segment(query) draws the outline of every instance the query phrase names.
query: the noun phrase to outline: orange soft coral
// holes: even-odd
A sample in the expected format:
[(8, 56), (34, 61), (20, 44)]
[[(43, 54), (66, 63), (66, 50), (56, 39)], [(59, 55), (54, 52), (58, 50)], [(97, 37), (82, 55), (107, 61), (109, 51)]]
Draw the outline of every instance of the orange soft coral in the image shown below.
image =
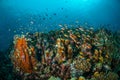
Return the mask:
[(25, 38), (17, 38), (15, 41), (14, 47), (14, 51), (12, 57), (14, 65), (14, 67), (24, 72), (28, 73), (32, 73), (33, 72), (33, 68), (36, 64), (36, 60), (34, 56), (35, 55), (34, 48), (35, 47), (30, 47), (29, 49), (27, 42)]

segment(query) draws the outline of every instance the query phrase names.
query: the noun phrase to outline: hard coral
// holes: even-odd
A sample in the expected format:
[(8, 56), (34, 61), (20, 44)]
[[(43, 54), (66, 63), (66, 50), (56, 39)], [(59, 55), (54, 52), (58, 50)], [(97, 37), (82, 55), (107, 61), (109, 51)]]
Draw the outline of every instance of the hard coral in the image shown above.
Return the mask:
[(89, 72), (91, 68), (91, 66), (90, 62), (84, 59), (78, 58), (77, 58), (75, 62), (75, 68), (79, 70), (81, 70), (85, 72)]
[(11, 56), (15, 69), (18, 70), (28, 73), (32, 73), (33, 71), (33, 64), (35, 67), (36, 63), (36, 59), (33, 57), (35, 56), (34, 47), (30, 47), (30, 49), (27, 43), (26, 38), (22, 37), (18, 38), (15, 39), (14, 50), (12, 57)]
[(57, 51), (56, 49), (57, 52), (56, 57), (58, 58), (58, 62), (62, 62), (69, 58), (72, 58), (73, 56), (73, 50), (71, 44), (70, 46), (70, 42), (71, 41), (60, 38), (58, 38), (56, 42)]
[(100, 72), (95, 72), (93, 76), (95, 80), (118, 80), (119, 76), (115, 73), (114, 72), (110, 72), (106, 73), (102, 72), (98, 73)]

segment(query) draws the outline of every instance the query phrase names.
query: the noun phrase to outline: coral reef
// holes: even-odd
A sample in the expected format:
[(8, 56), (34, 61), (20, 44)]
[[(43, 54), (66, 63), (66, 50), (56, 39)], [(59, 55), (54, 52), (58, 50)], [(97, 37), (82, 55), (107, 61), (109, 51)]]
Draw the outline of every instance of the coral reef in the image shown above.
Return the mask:
[[(118, 34), (113, 36), (113, 33), (104, 29), (96, 30), (89, 28), (91, 29), (79, 27), (77, 28), (69, 28), (71, 29), (65, 28), (60, 29), (62, 30), (51, 31), (47, 33), (38, 33), (40, 32), (32, 33), (27, 33), (26, 35), (20, 36), (16, 36), (14, 40), (14, 43), (10, 55), (15, 72), (13, 73), (17, 76), (19, 76), (24, 80), (53, 80), (51, 79), (66, 80), (70, 79), (73, 80), (118, 80), (119, 78), (118, 74), (120, 70), (119, 68), (120, 56), (119, 51), (120, 53), (120, 46), (118, 45), (120, 37), (118, 37), (119, 32)], [(113, 37), (117, 36), (116, 37), (116, 38)]]

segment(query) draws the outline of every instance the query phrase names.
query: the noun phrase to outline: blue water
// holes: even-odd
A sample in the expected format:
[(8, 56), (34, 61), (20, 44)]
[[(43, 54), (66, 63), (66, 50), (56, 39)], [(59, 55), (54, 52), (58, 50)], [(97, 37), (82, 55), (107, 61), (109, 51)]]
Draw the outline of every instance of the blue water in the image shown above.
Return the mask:
[(106, 27), (113, 31), (120, 30), (120, 0), (0, 0), (0, 51), (6, 50), (12, 42), (13, 36), (16, 34), (23, 34), (27, 32), (35, 32), (37, 31), (44, 32), (52, 30), (58, 29), (61, 27), (57, 26), (60, 24), (75, 25), (85, 25), (83, 24), (91, 25), (95, 28), (99, 28), (100, 26), (107, 25), (104, 27)]

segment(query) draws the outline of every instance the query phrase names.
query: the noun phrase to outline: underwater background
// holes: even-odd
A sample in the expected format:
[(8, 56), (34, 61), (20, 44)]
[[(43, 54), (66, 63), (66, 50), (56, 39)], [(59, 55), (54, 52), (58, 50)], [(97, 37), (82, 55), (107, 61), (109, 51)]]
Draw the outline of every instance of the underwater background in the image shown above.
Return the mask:
[(35, 32), (37, 31), (44, 32), (57, 29), (60, 29), (59, 24), (67, 24), (72, 25), (76, 24), (85, 25), (91, 25), (95, 28), (98, 28), (102, 26), (106, 26), (106, 28), (107, 28), (114, 31), (116, 30), (120, 30), (120, 1), (118, 0), (50, 0), (52, 1), (46, 0), (0, 0), (0, 46), (0, 51), (4, 51), (7, 49), (11, 42), (15, 34), (19, 34), (27, 32)]
[(120, 0), (0, 0), (0, 80), (120, 80)]

